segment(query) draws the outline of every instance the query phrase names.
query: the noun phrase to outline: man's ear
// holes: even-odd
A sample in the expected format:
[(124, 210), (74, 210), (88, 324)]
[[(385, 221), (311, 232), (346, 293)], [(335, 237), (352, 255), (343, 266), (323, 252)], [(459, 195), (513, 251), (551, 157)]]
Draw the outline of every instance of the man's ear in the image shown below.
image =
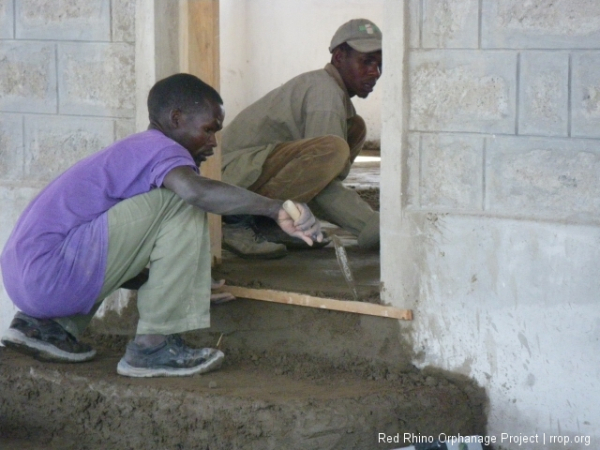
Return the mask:
[(331, 62), (334, 66), (335, 67), (339, 69), (347, 58), (348, 56), (348, 52), (344, 49), (342, 47), (338, 46), (333, 50)]
[(169, 122), (170, 126), (174, 129), (179, 127), (181, 116), (181, 111), (178, 109), (172, 109), (169, 114)]
[(332, 53), (331, 63), (337, 68), (338, 67), (339, 67), (340, 62), (343, 55), (341, 54), (343, 53), (339, 47), (335, 47)]

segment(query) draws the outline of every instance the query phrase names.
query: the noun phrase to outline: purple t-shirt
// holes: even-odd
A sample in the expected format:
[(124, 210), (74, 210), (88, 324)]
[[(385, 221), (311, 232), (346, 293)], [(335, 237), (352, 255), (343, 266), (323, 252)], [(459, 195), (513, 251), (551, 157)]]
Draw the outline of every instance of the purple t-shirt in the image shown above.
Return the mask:
[(175, 167), (188, 166), (198, 170), (191, 156), (185, 148), (156, 130), (148, 130), (128, 137), (78, 162), (49, 184), (29, 205), (22, 214), (6, 244), (0, 258), (4, 286), (12, 301), (24, 312), (39, 318), (53, 318), (76, 314), (84, 314), (90, 311), (103, 285), (108, 249), (108, 210), (118, 202), (160, 187), (166, 174)]

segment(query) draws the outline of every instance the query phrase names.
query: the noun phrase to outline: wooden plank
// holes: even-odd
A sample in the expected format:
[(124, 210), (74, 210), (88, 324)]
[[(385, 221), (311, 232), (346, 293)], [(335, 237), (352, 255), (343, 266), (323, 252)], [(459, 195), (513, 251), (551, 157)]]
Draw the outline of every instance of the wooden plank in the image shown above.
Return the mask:
[(274, 290), (248, 288), (233, 286), (225, 286), (216, 292), (228, 292), (237, 297), (285, 304), (331, 310), (354, 313), (384, 317), (410, 321), (414, 319), (412, 310), (399, 309), (393, 307), (368, 303), (352, 301), (347, 301), (325, 298), (316, 297), (308, 295)]
[[(216, 89), (220, 90), (219, 17), (219, 0), (181, 0), (180, 7), (180, 63), (181, 71), (195, 75)], [(220, 216), (209, 214), (209, 222), (213, 265), (220, 263), (222, 258), (221, 247), (221, 240), (222, 236)], [(217, 180), (221, 180), (221, 158), (220, 145), (218, 145), (213, 156), (203, 163), (201, 169), (202, 175)]]

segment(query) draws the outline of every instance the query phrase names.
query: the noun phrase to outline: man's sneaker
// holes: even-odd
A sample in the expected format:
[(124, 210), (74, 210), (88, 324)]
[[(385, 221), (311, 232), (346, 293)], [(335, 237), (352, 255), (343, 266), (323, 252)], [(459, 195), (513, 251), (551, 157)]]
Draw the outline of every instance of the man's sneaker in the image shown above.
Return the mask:
[(234, 225), (228, 224), (223, 224), (223, 236), (222, 243), (224, 248), (243, 258), (250, 259), (277, 259), (287, 256), (287, 250), (285, 245), (267, 241), (264, 237), (256, 233), (248, 223)]
[(55, 321), (50, 319), (38, 319), (27, 315), (21, 312), (17, 312), (9, 328), (1, 339), (2, 344), (19, 352), (30, 355), (39, 360), (54, 362), (82, 362), (90, 360), (95, 356), (96, 351), (86, 344), (80, 342)]
[(323, 240), (320, 242), (314, 240), (312, 246), (310, 246), (303, 240), (288, 234), (280, 228), (276, 221), (270, 218), (262, 216), (256, 216), (254, 223), (254, 229), (257, 234), (262, 236), (269, 242), (285, 245), (287, 249), (294, 249), (298, 250), (311, 249), (317, 249), (325, 247), (331, 242), (331, 238), (323, 231)]
[(212, 348), (195, 349), (188, 347), (179, 335), (168, 335), (164, 342), (155, 347), (145, 348), (132, 341), (127, 346), (126, 353), (117, 365), (117, 373), (124, 376), (135, 377), (187, 376), (214, 370), (221, 366), (224, 356), (223, 352)]

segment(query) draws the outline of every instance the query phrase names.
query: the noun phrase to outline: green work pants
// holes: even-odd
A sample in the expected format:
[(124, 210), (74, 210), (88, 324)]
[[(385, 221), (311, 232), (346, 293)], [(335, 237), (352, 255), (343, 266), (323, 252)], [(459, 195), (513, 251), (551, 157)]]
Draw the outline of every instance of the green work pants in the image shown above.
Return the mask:
[(93, 309), (89, 314), (55, 319), (75, 336), (79, 336), (87, 326), (104, 299), (124, 283), (138, 274), (146, 267), (150, 268), (149, 280), (138, 290), (137, 305), (140, 317), (137, 328), (137, 334), (174, 334), (210, 326), (210, 305), (211, 271), (210, 242), (206, 213), (186, 203), (170, 190), (160, 188), (122, 201), (108, 211), (109, 244), (104, 283)]

